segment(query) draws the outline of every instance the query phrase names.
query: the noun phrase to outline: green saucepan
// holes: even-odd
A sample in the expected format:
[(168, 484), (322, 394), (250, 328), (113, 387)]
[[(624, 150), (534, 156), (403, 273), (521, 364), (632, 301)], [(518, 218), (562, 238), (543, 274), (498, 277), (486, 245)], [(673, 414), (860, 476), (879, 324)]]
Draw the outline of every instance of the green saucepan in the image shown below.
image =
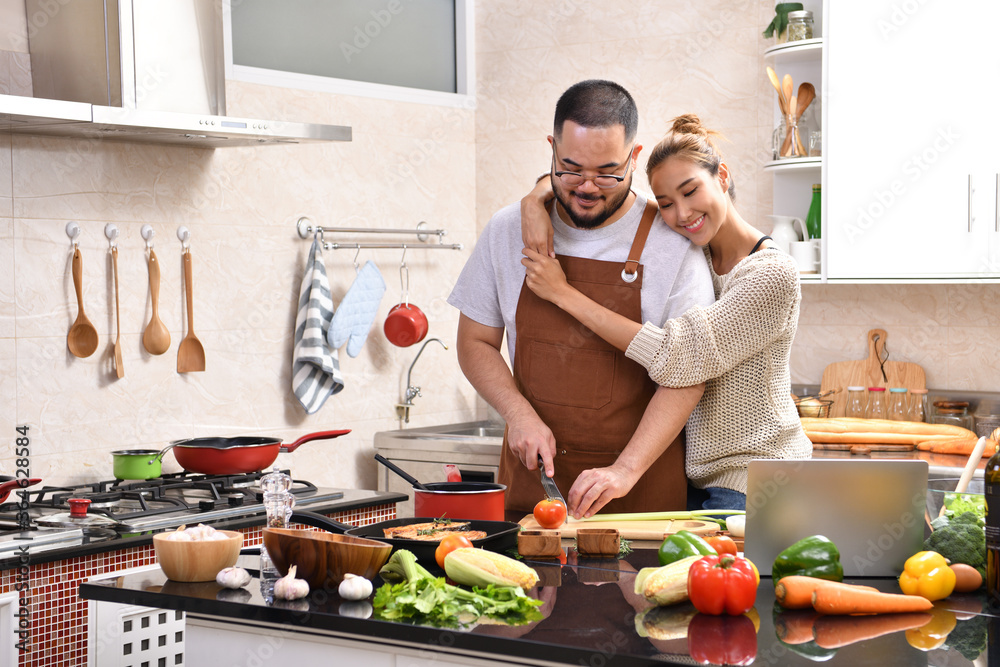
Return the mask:
[(137, 449), (135, 450), (120, 450), (112, 452), (113, 456), (113, 474), (116, 479), (125, 480), (143, 480), (161, 477), (162, 451)]

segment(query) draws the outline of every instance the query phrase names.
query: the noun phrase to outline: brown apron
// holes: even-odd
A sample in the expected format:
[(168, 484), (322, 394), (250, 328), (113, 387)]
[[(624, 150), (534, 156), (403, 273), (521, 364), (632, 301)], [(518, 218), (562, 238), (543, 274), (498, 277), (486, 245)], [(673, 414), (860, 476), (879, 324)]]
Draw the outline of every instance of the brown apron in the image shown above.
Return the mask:
[[(555, 481), (565, 496), (582, 471), (612, 465), (633, 435), (657, 386), (641, 365), (633, 361), (560, 308), (538, 297), (523, 284), (515, 315), (516, 337), (513, 375), (518, 389), (553, 433), (556, 442)], [(569, 283), (596, 302), (641, 324), (642, 265), (638, 263), (656, 211), (655, 205), (647, 205), (626, 263), (558, 256)], [(681, 435), (659, 457), (625, 497), (614, 499), (600, 511), (609, 512), (680, 510), (686, 509), (687, 482), (684, 471), (684, 449)], [(506, 485), (505, 508), (530, 513), (537, 502), (545, 497), (537, 470), (528, 471), (508, 446), (505, 434), (498, 480)]]

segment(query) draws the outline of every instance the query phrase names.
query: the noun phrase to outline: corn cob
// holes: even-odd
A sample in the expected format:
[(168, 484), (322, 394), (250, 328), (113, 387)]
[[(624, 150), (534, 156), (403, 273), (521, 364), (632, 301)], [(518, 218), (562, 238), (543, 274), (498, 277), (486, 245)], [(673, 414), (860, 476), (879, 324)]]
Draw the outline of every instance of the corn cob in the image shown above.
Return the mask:
[(444, 559), (445, 570), (448, 577), (458, 583), (470, 586), (486, 587), (491, 584), (498, 586), (518, 586), (526, 590), (538, 583), (538, 575), (533, 569), (518, 561), (498, 553), (479, 548), (463, 547), (450, 552)]
[(635, 592), (642, 595), (648, 600), (658, 605), (670, 605), (689, 599), (687, 585), (688, 573), (694, 562), (702, 558), (701, 554), (681, 559), (662, 567), (656, 568), (644, 568), (637, 574), (635, 582)]

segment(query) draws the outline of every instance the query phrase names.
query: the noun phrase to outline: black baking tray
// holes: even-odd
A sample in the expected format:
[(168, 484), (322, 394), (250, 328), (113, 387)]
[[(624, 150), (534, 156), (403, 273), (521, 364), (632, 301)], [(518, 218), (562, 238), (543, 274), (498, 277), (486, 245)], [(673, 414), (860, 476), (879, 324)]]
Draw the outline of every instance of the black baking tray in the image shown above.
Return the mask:
[[(438, 542), (434, 542), (384, 537), (383, 529), (435, 521), (434, 517), (420, 517), (386, 520), (363, 526), (353, 526), (341, 523), (320, 514), (306, 511), (294, 511), (289, 521), (331, 531), (380, 541), (391, 545), (394, 551), (398, 549), (405, 549), (413, 553), (417, 559), (433, 563)], [(469, 529), (486, 532), (486, 537), (471, 541), (474, 547), (483, 548), (500, 553), (517, 548), (517, 535), (521, 527), (515, 522), (502, 521), (469, 520)]]

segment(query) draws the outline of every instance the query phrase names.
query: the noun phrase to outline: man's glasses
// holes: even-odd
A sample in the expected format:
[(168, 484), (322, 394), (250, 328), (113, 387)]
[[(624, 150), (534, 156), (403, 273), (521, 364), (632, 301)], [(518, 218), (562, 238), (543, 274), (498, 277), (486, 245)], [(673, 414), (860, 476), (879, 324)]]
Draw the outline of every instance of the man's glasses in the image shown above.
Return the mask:
[[(608, 189), (613, 188), (621, 184), (627, 177), (631, 162), (632, 153), (635, 145), (629, 149), (625, 172), (621, 175), (609, 174), (600, 174), (590, 177), (586, 177), (582, 174), (578, 172), (566, 171), (554, 171), (554, 175), (560, 179), (563, 184), (569, 187), (573, 187), (581, 185), (585, 180), (592, 180), (597, 187), (603, 189)], [(554, 166), (559, 159), (556, 150), (555, 141), (552, 142)]]

